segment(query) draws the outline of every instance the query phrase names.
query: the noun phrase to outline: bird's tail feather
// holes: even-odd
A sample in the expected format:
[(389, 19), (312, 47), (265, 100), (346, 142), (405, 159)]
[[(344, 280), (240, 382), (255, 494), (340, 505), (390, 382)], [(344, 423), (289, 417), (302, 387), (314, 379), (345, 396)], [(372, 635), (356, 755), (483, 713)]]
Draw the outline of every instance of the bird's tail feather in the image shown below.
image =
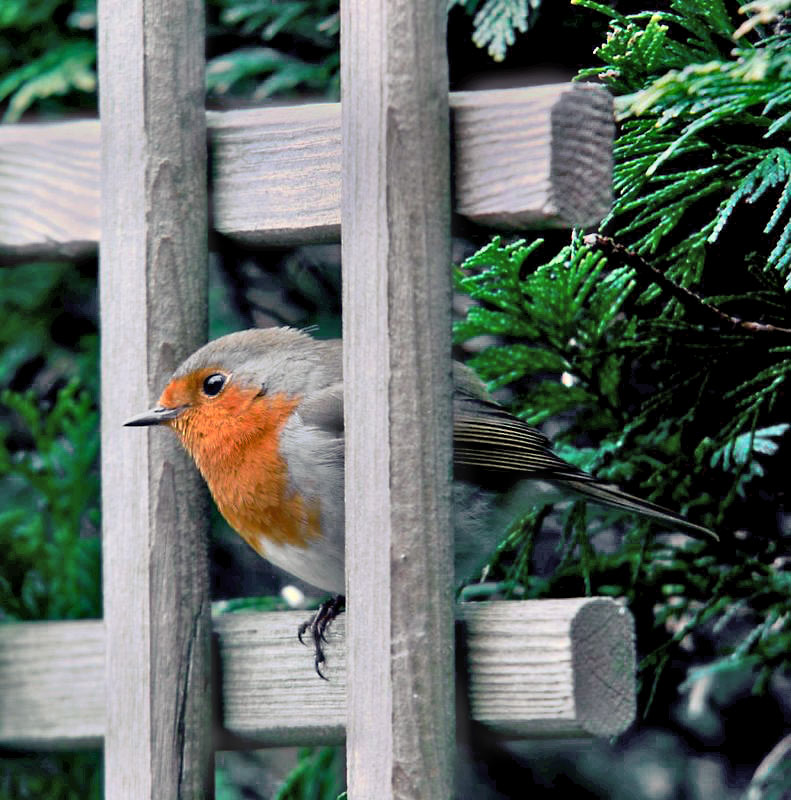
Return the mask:
[(662, 506), (642, 499), (624, 492), (615, 486), (593, 481), (576, 481), (567, 479), (566, 485), (582, 495), (596, 502), (613, 507), (626, 510), (667, 522), (683, 529), (692, 535), (703, 536), (719, 540), (719, 536), (713, 531), (703, 526), (690, 522), (682, 516)]

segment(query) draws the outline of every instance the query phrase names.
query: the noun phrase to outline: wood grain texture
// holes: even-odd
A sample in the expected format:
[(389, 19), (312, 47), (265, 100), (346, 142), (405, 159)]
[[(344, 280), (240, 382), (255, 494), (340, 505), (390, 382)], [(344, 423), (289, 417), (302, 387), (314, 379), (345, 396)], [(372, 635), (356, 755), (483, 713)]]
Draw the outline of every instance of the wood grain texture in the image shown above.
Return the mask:
[[(612, 100), (603, 88), (584, 84), (564, 84), (514, 89), (450, 94), (456, 157), (454, 171), (456, 212), (478, 223), (510, 228), (593, 225), (610, 209), (613, 127)], [(213, 164), (212, 205), (215, 228), (228, 236), (261, 243), (303, 243), (339, 240), (340, 232), (341, 109), (339, 104), (311, 105), (206, 113)], [(81, 254), (95, 248), (99, 233), (98, 171), (100, 130), (96, 120), (48, 125), (0, 125), (0, 252), (8, 258)]]
[(207, 308), (206, 274), (207, 246), (206, 144), (203, 104), (203, 3), (198, 0), (104, 0), (99, 5), (100, 114), (102, 121), (102, 221), (100, 253), (103, 570), (107, 700), (105, 747), (105, 796), (114, 800), (210, 797), (213, 785), (210, 689), (210, 614), (206, 549), (207, 510), (204, 487), (169, 431), (122, 428), (124, 419), (151, 406), (174, 368), (205, 339)]
[(346, 449), (346, 542), (348, 637), (347, 769), (350, 800), (403, 798), (440, 800), (452, 796), (454, 746), (452, 556), (450, 511), (451, 433), (449, 224), (450, 220), (449, 121), (445, 40), (446, 7), (442, 0), (427, 2), (348, 0), (341, 6), (343, 304)]
[(327, 662), (323, 670), (329, 681), (319, 680), (314, 668), (312, 650), (297, 641), (296, 630), (306, 617), (306, 611), (230, 614), (214, 618), (214, 629), (219, 653), (222, 726), (227, 733), (262, 746), (304, 745), (314, 743), (342, 743), (345, 737), (346, 721), (346, 685), (345, 614), (335, 620), (328, 632)]
[(105, 732), (105, 636), (103, 622), (96, 620), (9, 624), (0, 626), (0, 743), (8, 747), (52, 749), (100, 748)]
[(454, 117), (457, 150), (456, 179), (457, 212), (478, 223), (496, 227), (517, 228), (544, 226), (561, 227), (594, 225), (608, 212), (611, 203), (612, 149), (614, 126), (612, 99), (604, 89), (590, 84), (566, 84), (483, 92), (465, 92), (454, 95)]
[(0, 248), (21, 258), (42, 255), (50, 257), (70, 257), (94, 250), (98, 242), (100, 230), (99, 216), (100, 128), (98, 120), (85, 120), (74, 122), (40, 125), (8, 125), (0, 127)]
[[(462, 604), (455, 610), (465, 624), (470, 678), (470, 706), (475, 720), (510, 738), (537, 738), (549, 736), (615, 736), (627, 729), (635, 715), (635, 658), (632, 614), (609, 598), (578, 598), (554, 600)], [(311, 651), (297, 642), (295, 633), (306, 612), (293, 612), (228, 614), (212, 620), (218, 651), (221, 724), (227, 734), (259, 746), (336, 744), (344, 739), (346, 694), (345, 616), (335, 621), (329, 632), (327, 683), (314, 673)], [(65, 622), (0, 625), (0, 746), (46, 748), (99, 746), (105, 731), (104, 626), (101, 621)]]
[(213, 177), (212, 194), (214, 226), (222, 233), (257, 242), (293, 243), (338, 241), (340, 234), (341, 148), (340, 104), (313, 104), (300, 106), (258, 109), (207, 114), (213, 158)]
[(470, 705), (474, 719), (485, 719), (488, 726), (509, 737), (542, 736), (613, 736), (627, 729), (636, 713), (634, 632), (632, 616), (627, 609), (608, 598), (577, 598), (512, 603), (470, 603), (462, 606), (462, 615), (466, 624), (470, 683)]

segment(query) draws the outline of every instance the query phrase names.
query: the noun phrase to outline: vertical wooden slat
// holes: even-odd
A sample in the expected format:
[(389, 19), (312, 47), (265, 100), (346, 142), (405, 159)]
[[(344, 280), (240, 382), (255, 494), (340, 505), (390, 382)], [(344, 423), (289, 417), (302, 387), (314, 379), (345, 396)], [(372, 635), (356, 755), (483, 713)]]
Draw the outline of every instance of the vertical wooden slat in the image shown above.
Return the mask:
[(101, 0), (99, 4), (99, 60), (102, 149), (100, 273), (102, 404), (103, 571), (106, 638), (107, 727), (105, 741), (105, 796), (114, 800), (211, 797), (213, 782), (209, 679), (210, 607), (208, 602), (204, 489), (169, 431), (121, 428), (125, 418), (151, 406), (177, 363), (205, 339), (207, 227), (205, 115), (203, 108), (204, 35), (203, 4), (200, 0)]
[(343, 160), (342, 217), (345, 358), (348, 659), (347, 750), (350, 800), (401, 798), (441, 800), (452, 795), (453, 711), (452, 609), (449, 482), (451, 437), (448, 100), (444, 0), (411, 3), (406, 0), (344, 0), (342, 5), (342, 116)]

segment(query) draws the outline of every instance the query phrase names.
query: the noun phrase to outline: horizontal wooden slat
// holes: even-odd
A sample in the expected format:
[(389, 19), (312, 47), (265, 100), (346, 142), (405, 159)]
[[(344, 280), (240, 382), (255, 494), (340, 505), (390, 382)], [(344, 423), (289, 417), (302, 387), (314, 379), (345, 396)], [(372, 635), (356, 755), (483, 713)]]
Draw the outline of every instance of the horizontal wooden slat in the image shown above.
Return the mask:
[(211, 188), (214, 226), (222, 233), (251, 241), (276, 243), (338, 241), (340, 237), (341, 148), (340, 104), (308, 104), (310, 105), (245, 110), (207, 114), (212, 151), (213, 183)]
[[(628, 611), (610, 599), (599, 598), (463, 604), (459, 611), (466, 624), (472, 715), (477, 720), (510, 737), (617, 735), (628, 727), (635, 713), (633, 622)], [(345, 693), (344, 616), (332, 624), (325, 683), (313, 671), (312, 651), (298, 644), (294, 633), (305, 612), (227, 614), (213, 619), (222, 675), (221, 712), (226, 732), (261, 745), (333, 743), (343, 741), (345, 722)], [(104, 730), (104, 633), (102, 621), (10, 624), (0, 627), (0, 745), (48, 749), (99, 746)]]
[(0, 126), (0, 251), (18, 256), (67, 257), (77, 256), (95, 249), (99, 238), (100, 129), (97, 121), (86, 120), (56, 124)]
[(50, 748), (66, 747), (75, 748), (100, 747), (105, 728), (104, 625), (102, 620), (8, 624), (0, 627), (0, 743), (15, 746)]
[(624, 731), (633, 721), (636, 710), (633, 620), (627, 609), (608, 598), (578, 598), (553, 600), (467, 604), (461, 607), (467, 630), (470, 680), (470, 703), (473, 718), (509, 737), (522, 738), (557, 736), (612, 736)]
[[(611, 184), (613, 124), (611, 98), (602, 88), (584, 84), (562, 84), (518, 89), (457, 93), (450, 96), (455, 144), (455, 210), (468, 219), (493, 226), (514, 228), (595, 224), (609, 209)], [(213, 224), (223, 234), (264, 244), (301, 243), (340, 240), (340, 104), (315, 104), (207, 114), (214, 177), (212, 186)], [(93, 250), (99, 237), (99, 121), (81, 121), (54, 124), (0, 126), (0, 250), (7, 258), (69, 256)]]
[(296, 637), (297, 627), (307, 618), (307, 612), (296, 612), (230, 614), (214, 618), (214, 630), (218, 641), (222, 680), (221, 704), (224, 729), (232, 734), (263, 745), (335, 743), (343, 741), (345, 726), (345, 648), (343, 644), (346, 617), (342, 616), (333, 622), (328, 634), (327, 663), (322, 669), (329, 681), (320, 680), (313, 668), (313, 649), (301, 646)]
[(592, 226), (599, 222), (610, 208), (613, 161), (612, 146), (615, 132), (611, 96), (600, 87), (589, 84), (561, 84), (528, 88), (451, 94), (456, 149), (455, 178), (456, 212), (472, 221), (496, 227), (509, 228)]

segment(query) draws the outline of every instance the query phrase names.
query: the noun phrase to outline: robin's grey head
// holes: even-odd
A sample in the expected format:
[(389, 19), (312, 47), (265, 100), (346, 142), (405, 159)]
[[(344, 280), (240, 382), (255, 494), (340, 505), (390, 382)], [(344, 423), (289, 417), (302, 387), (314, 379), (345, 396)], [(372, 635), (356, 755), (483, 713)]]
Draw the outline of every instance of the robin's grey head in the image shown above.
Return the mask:
[(173, 380), (193, 373), (213, 369), (241, 387), (257, 386), (267, 392), (281, 393), (291, 396), (308, 394), (340, 380), (342, 373), (342, 357), (339, 341), (316, 340), (306, 333), (292, 328), (251, 329), (229, 334), (206, 344), (185, 360), (174, 373)]

